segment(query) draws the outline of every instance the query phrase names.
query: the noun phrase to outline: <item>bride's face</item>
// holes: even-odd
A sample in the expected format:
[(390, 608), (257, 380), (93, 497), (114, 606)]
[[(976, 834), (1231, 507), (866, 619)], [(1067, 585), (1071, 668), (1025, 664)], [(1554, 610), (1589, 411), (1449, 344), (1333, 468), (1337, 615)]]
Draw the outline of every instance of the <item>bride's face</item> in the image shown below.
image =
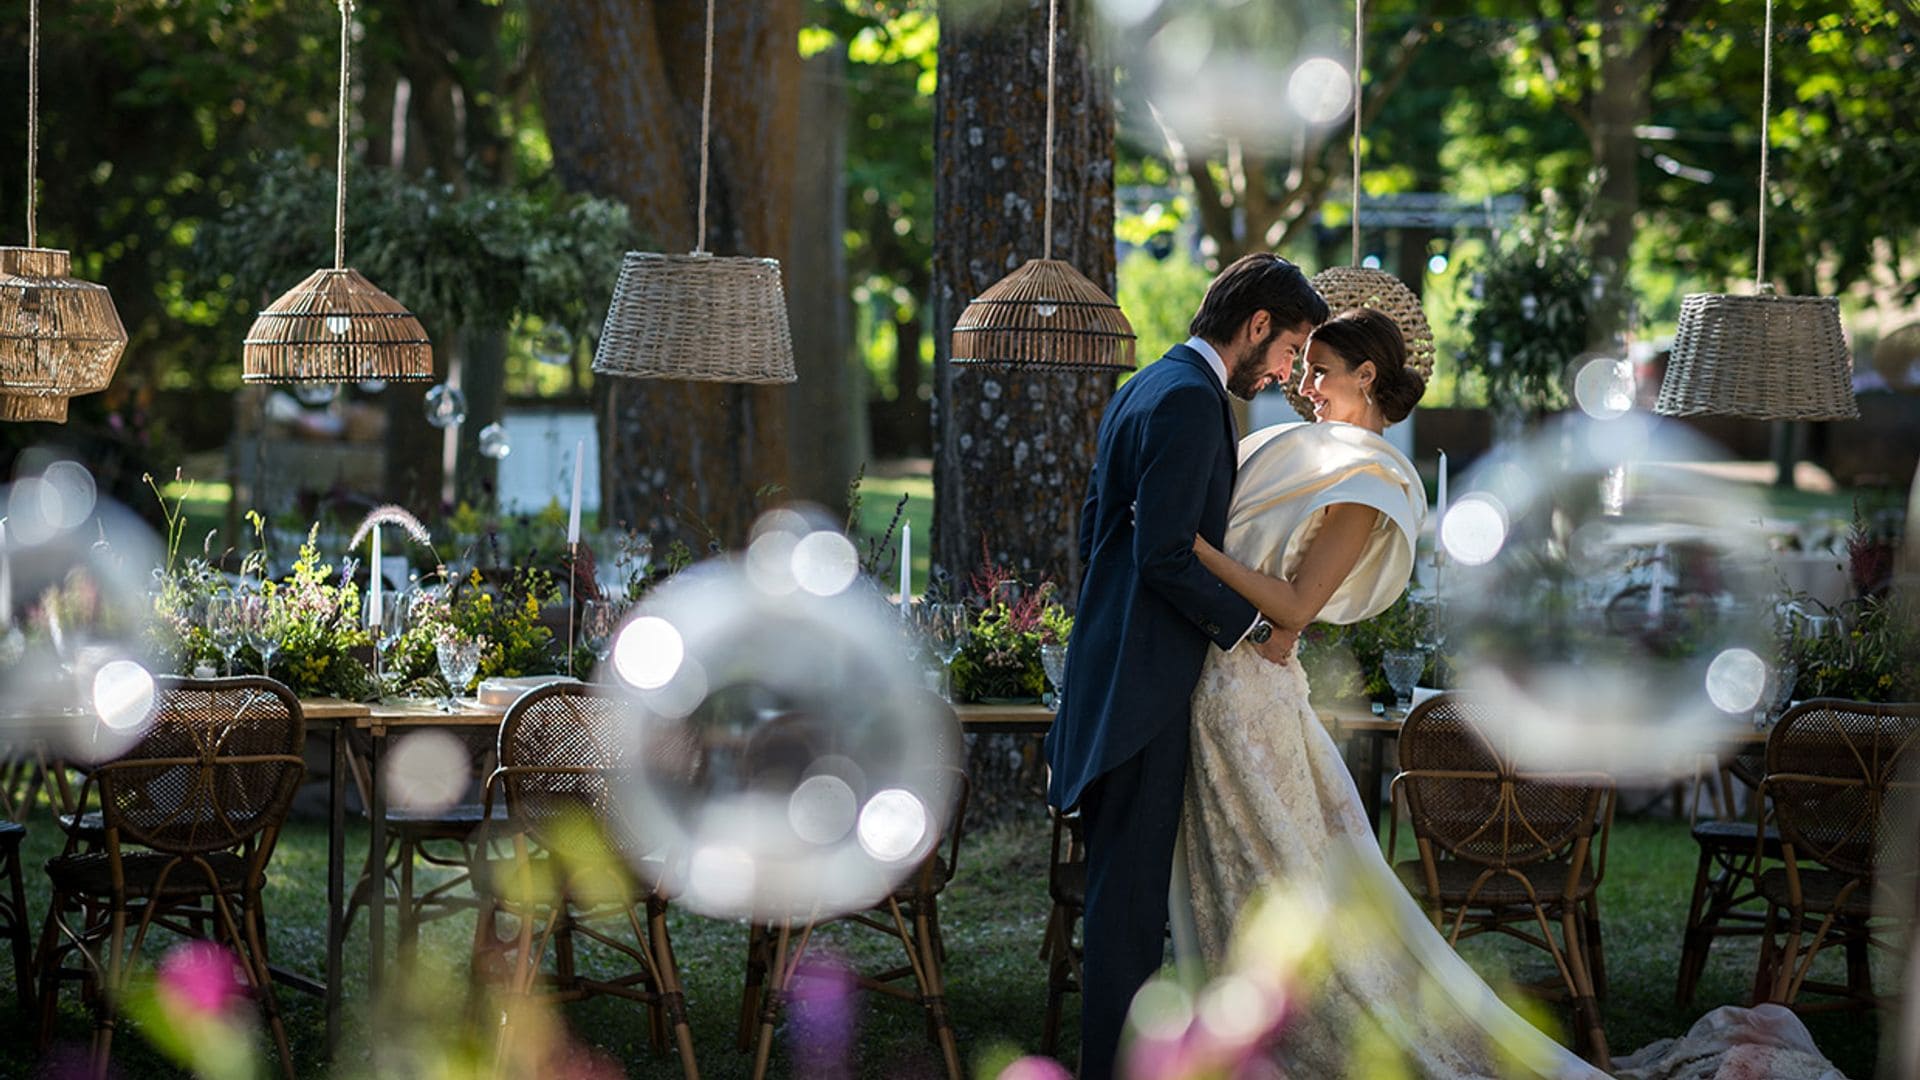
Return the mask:
[(1368, 398), (1375, 367), (1370, 360), (1354, 366), (1344, 356), (1318, 341), (1309, 344), (1297, 391), (1313, 405), (1316, 421), (1340, 421), (1368, 427), (1376, 412)]

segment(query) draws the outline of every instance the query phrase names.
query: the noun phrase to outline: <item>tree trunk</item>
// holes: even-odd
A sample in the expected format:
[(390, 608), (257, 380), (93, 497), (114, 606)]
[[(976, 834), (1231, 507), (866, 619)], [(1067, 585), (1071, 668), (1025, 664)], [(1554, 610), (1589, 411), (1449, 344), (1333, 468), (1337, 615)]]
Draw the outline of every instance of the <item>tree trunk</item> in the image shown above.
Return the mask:
[[(1077, 519), (1093, 461), (1097, 426), (1114, 386), (1112, 374), (976, 368), (949, 364), (947, 356), (952, 328), (967, 302), (1026, 261), (1042, 255), (1047, 5), (1039, 0), (1002, 0), (943, 9), (935, 124), (935, 232), (932, 330), (936, 340), (934, 567), (963, 580), (986, 554), (1032, 581), (1044, 576), (1062, 584), (1069, 603), (1078, 591)], [(1114, 123), (1111, 68), (1094, 55), (1086, 0), (1061, 4), (1057, 62), (1053, 257), (1068, 261), (1111, 294), (1114, 288), (1113, 189)]]
[[(1647, 115), (1650, 76), (1644, 30), (1619, 17), (1611, 16), (1600, 19), (1600, 80), (1592, 103), (1592, 152), (1600, 180), (1595, 202), (1599, 226), (1594, 245), (1594, 256), (1608, 278), (1608, 288), (1618, 295), (1624, 292), (1639, 208), (1639, 145), (1635, 130)], [(1600, 305), (1591, 332), (1595, 344), (1608, 341), (1613, 333), (1624, 328), (1617, 317), (1609, 313), (1616, 305)]]
[[(694, 246), (705, 6), (692, 0), (547, 0), (531, 6), (534, 56), (557, 173), (566, 187), (624, 201), (656, 251), (685, 252)], [(699, 549), (709, 538), (731, 544), (742, 542), (757, 510), (755, 491), (787, 480), (786, 391), (782, 388), (601, 377), (594, 385), (599, 420), (603, 519), (645, 529), (659, 542), (679, 536)], [(707, 251), (786, 258), (789, 246), (800, 66), (796, 42), (802, 14), (798, 0), (765, 0), (717, 7)]]
[(791, 257), (786, 265), (789, 314), (799, 381), (790, 389), (789, 411), (805, 420), (790, 429), (792, 489), (795, 496), (845, 516), (847, 486), (866, 455), (865, 387), (851, 358), (851, 316), (845, 254), (846, 206), (846, 134), (848, 119), (845, 46), (821, 52), (804, 63), (799, 113), (810, 138), (798, 148), (793, 205), (820, 210), (794, 215)]

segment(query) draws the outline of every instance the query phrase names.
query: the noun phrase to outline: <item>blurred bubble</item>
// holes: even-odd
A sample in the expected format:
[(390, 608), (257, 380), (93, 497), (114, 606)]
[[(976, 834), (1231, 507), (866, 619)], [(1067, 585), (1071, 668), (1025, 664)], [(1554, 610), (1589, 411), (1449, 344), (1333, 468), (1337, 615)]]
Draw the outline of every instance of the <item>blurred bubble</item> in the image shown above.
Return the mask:
[(1751, 711), (1759, 704), (1767, 685), (1768, 666), (1755, 652), (1746, 648), (1730, 648), (1716, 655), (1709, 665), (1706, 676), (1706, 687), (1709, 698), (1717, 708), (1728, 713), (1743, 713)]
[(1363, 257), (1361, 264), (1363, 268), (1376, 270), (1381, 267), (1382, 263), (1380, 255), (1370, 253)]
[(1271, 1027), (1279, 1010), (1270, 991), (1245, 975), (1230, 973), (1212, 982), (1201, 996), (1197, 1010), (1197, 1019), (1215, 1038), (1229, 1042), (1249, 1042), (1263, 1034)]
[(300, 383), (295, 386), (293, 393), (297, 400), (304, 405), (311, 407), (325, 406), (335, 400), (339, 390), (339, 385), (334, 383)]
[(1596, 419), (1612, 419), (1627, 413), (1633, 406), (1635, 386), (1632, 364), (1626, 359), (1615, 357), (1598, 357), (1582, 362), (1574, 378), (1574, 398), (1579, 407), (1588, 415)]
[(468, 789), (472, 778), (471, 758), (464, 744), (455, 735), (443, 730), (427, 730), (412, 733), (397, 741), (385, 760), (385, 781), (396, 806), (431, 813), (442, 811), (460, 801)]
[(1142, 1038), (1148, 1039), (1177, 1037), (1185, 1034), (1195, 1018), (1193, 997), (1184, 987), (1170, 980), (1161, 979), (1149, 982), (1135, 995), (1129, 1014), (1129, 1022), (1137, 1028)]
[(1352, 101), (1351, 74), (1340, 62), (1326, 57), (1310, 57), (1294, 68), (1287, 85), (1287, 99), (1292, 107), (1303, 119), (1313, 124), (1328, 124), (1345, 115)]
[(432, 426), (444, 429), (458, 426), (465, 421), (467, 414), (467, 403), (463, 391), (445, 384), (438, 384), (427, 391), (424, 401), (425, 417)]
[(505, 428), (498, 421), (484, 426), (478, 436), (478, 450), (481, 455), (497, 461), (506, 458), (512, 451), (511, 439)]
[(869, 590), (845, 587), (845, 539), (817, 528), (805, 512), (788, 511), (760, 522), (746, 557), (697, 564), (653, 589), (617, 635), (607, 674), (628, 702), (640, 762), (622, 797), (632, 821), (647, 823), (645, 849), (655, 856), (636, 868), (685, 888), (684, 903), (692, 910), (723, 917), (822, 917), (878, 902), (937, 842), (957, 792), (954, 772), (964, 758), (949, 708), (922, 690), (899, 648), (898, 616)]
[(1507, 540), (1507, 514), (1499, 502), (1490, 495), (1478, 491), (1462, 497), (1445, 511), (1441, 525), (1441, 541), (1448, 555), (1458, 562), (1471, 566), (1484, 564), (1496, 557)]
[(537, 362), (552, 366), (565, 366), (572, 360), (574, 346), (573, 336), (565, 326), (554, 322), (547, 322), (533, 339), (532, 350)]
[(898, 789), (889, 789), (877, 793), (860, 812), (858, 823), (859, 843), (873, 857), (883, 862), (899, 862), (913, 857), (920, 852), (928, 836), (929, 817), (925, 804), (911, 792)]
[(846, 590), (855, 580), (860, 568), (858, 554), (852, 543), (844, 536), (836, 531), (821, 530), (810, 533), (795, 545), (792, 555), (792, 574), (802, 589), (817, 596), (831, 596)]
[[(1765, 692), (1770, 633), (1765, 611), (1773, 591), (1759, 505), (1751, 491), (1690, 466), (1724, 456), (1685, 428), (1634, 412), (1605, 421), (1575, 411), (1543, 426), (1531, 438), (1499, 447), (1463, 477), (1464, 494), (1446, 514), (1441, 539), (1454, 559), (1445, 576), (1453, 660), (1461, 690), (1477, 700), (1502, 745), (1529, 768), (1605, 771), (1623, 779), (1656, 778), (1720, 744), (1730, 713), (1753, 709)], [(1483, 488), (1496, 482), (1512, 497), (1495, 500)]]
[(1429, 273), (1436, 275), (1444, 274), (1450, 265), (1448, 257), (1443, 253), (1437, 253), (1430, 256), (1427, 265)]
[(153, 672), (160, 669), (167, 633), (155, 620), (149, 591), (153, 569), (162, 563), (161, 546), (150, 528), (123, 507), (94, 495), (91, 478), (77, 464), (54, 462), (41, 477), (26, 477), (0, 490), (8, 516), (0, 532), (0, 689), (8, 725), (32, 730), (32, 737), (49, 739), (59, 756), (86, 763), (119, 755), (140, 736), (157, 694)]
[(152, 673), (132, 659), (114, 659), (103, 664), (95, 674), (92, 683), (92, 702), (94, 710), (101, 722), (116, 731), (123, 732), (143, 727), (151, 715), (156, 696), (156, 684)]

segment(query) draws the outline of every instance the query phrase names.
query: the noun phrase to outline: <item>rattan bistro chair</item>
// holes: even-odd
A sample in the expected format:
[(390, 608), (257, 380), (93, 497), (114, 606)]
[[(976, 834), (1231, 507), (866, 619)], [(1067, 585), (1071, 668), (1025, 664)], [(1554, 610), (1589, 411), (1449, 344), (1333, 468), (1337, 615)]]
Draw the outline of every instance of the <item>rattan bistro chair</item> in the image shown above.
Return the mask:
[[(1403, 801), (1420, 857), (1395, 866), (1401, 878), (1424, 903), (1451, 944), (1487, 931), (1505, 934), (1548, 952), (1573, 1007), (1576, 1033), (1588, 1058), (1605, 1068), (1609, 1054), (1598, 1002), (1606, 984), (1596, 894), (1603, 876), (1616, 792), (1610, 778), (1596, 773), (1543, 774), (1522, 771), (1484, 725), (1476, 722), (1476, 706), (1455, 693), (1434, 696), (1415, 708), (1404, 723), (1398, 742), (1402, 770), (1392, 783), (1397, 811)], [(1396, 812), (1388, 849), (1398, 837)]]
[[(193, 938), (198, 926), (210, 926), (216, 940), (231, 949), (269, 1022), (285, 1073), (293, 1073), (287, 1037), (271, 989), (261, 895), (268, 863), (296, 789), (304, 776), (304, 716), (291, 690), (271, 678), (243, 677), (211, 680), (158, 679), (157, 713), (150, 729), (125, 756), (95, 768), (86, 783), (99, 791), (104, 831), (102, 850), (67, 852), (47, 862), (53, 892), (35, 966), (41, 982), (41, 1044), (50, 1043), (61, 979), (79, 979), (95, 1012), (94, 1069), (104, 1071), (111, 1048), (117, 1004), (146, 936), (156, 925)], [(69, 957), (82, 961), (79, 967), (62, 967)]]
[[(1693, 822), (1690, 832), (1699, 852), (1676, 985), (1676, 1004), (1683, 1009), (1690, 1007), (1714, 940), (1724, 937), (1759, 935), (1766, 916), (1757, 885), (1761, 859), (1780, 858), (1779, 832), (1772, 824), (1766, 801), (1757, 796), (1765, 766), (1763, 745), (1742, 746), (1721, 768), (1724, 805), (1718, 817)], [(1735, 783), (1750, 794), (1750, 812), (1743, 818), (1736, 815)]]
[[(1802, 1008), (1797, 1004), (1803, 990), (1839, 996), (1840, 1001), (1820, 1003), (1818, 1009), (1870, 1007), (1879, 1003), (1870, 979), (1870, 946), (1897, 952), (1898, 921), (1874, 914), (1877, 902), (1901, 911), (1899, 896), (1913, 895), (1913, 866), (1906, 860), (1896, 869), (1880, 863), (1881, 852), (1920, 811), (1920, 703), (1878, 705), (1835, 699), (1812, 699), (1783, 715), (1768, 739), (1762, 795), (1772, 798), (1783, 866), (1768, 868), (1759, 875), (1758, 890), (1768, 905), (1756, 981), (1756, 998)], [(1811, 981), (1808, 976), (1819, 952), (1837, 942), (1846, 945), (1848, 979), (1844, 986)]]
[(22, 843), (26, 835), (26, 827), (12, 821), (0, 821), (0, 880), (6, 891), (0, 893), (0, 930), (9, 940), (14, 964), (18, 1005), (22, 1012), (30, 1012), (34, 998), (31, 935), (20, 860)]
[[(615, 995), (649, 1005), (652, 1041), (658, 1053), (671, 1027), (685, 1076), (698, 1078), (683, 989), (667, 929), (668, 895), (638, 879), (630, 863), (633, 842), (616, 788), (622, 777), (638, 766), (629, 715), (616, 692), (600, 686), (562, 683), (531, 689), (509, 708), (499, 728), (498, 765), (485, 790), (486, 811), (503, 799), (507, 818), (481, 850), (472, 876), (483, 903), (476, 930), (473, 959), (476, 976), (510, 972), (506, 988), (510, 999), (538, 996), (549, 1002), (574, 1001), (597, 995)], [(574, 939), (583, 937), (634, 963), (630, 971), (601, 978), (579, 970)], [(501, 1061), (511, 1061), (514, 1012), (511, 1002), (501, 1033)], [(693, 768), (691, 761), (665, 762), (648, 758), (648, 768)], [(498, 928), (503, 915), (518, 923), (513, 937), (502, 939)], [(502, 845), (511, 847), (511, 858), (496, 858), (490, 853)], [(549, 944), (553, 947), (554, 969), (542, 972)]]
[(1047, 1003), (1043, 1020), (1040, 1052), (1051, 1057), (1055, 1056), (1065, 994), (1081, 990), (1083, 947), (1076, 939), (1076, 929), (1084, 917), (1087, 876), (1086, 854), (1078, 812), (1070, 815), (1049, 808), (1053, 820), (1049, 876), (1050, 914), (1039, 955), (1048, 964)]
[[(888, 895), (868, 909), (814, 922), (794, 919), (770, 926), (757, 924), (750, 928), (746, 985), (743, 992), (738, 1035), (739, 1047), (754, 1049), (753, 1080), (767, 1076), (774, 1031), (815, 930), (829, 923), (863, 927), (892, 939), (902, 947), (906, 963), (878, 972), (853, 972), (853, 981), (862, 989), (914, 1003), (921, 1008), (950, 1080), (962, 1080), (956, 1034), (946, 1000), (944, 971), (946, 955), (937, 902), (957, 870), (970, 787), (967, 774), (958, 764), (964, 752), (958, 717), (947, 703), (933, 698), (949, 726), (938, 738), (952, 753), (951, 761), (926, 778), (947, 802), (946, 830), (916, 867)], [(745, 753), (750, 770), (776, 758), (775, 770), (819, 758), (830, 749), (831, 738), (814, 719), (795, 715), (764, 727)], [(763, 753), (769, 744), (779, 744), (776, 752)]]

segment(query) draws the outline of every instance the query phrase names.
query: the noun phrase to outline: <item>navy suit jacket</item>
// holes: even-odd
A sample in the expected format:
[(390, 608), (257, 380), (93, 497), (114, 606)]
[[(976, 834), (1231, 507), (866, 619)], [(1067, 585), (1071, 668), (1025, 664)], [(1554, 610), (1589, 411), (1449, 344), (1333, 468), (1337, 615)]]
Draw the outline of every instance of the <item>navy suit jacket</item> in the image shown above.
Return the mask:
[(1084, 568), (1061, 706), (1045, 742), (1052, 773), (1048, 801), (1064, 809), (1073, 808), (1088, 784), (1130, 758), (1170, 724), (1190, 725), (1190, 702), (1209, 642), (1233, 648), (1257, 616), (1256, 609), (1205, 569), (1191, 549), (1196, 533), (1219, 547), (1223, 540), (1237, 464), (1237, 442), (1228, 397), (1202, 356), (1181, 344), (1128, 381), (1114, 396), (1100, 425), (1095, 466), (1081, 517), (1079, 543)]

